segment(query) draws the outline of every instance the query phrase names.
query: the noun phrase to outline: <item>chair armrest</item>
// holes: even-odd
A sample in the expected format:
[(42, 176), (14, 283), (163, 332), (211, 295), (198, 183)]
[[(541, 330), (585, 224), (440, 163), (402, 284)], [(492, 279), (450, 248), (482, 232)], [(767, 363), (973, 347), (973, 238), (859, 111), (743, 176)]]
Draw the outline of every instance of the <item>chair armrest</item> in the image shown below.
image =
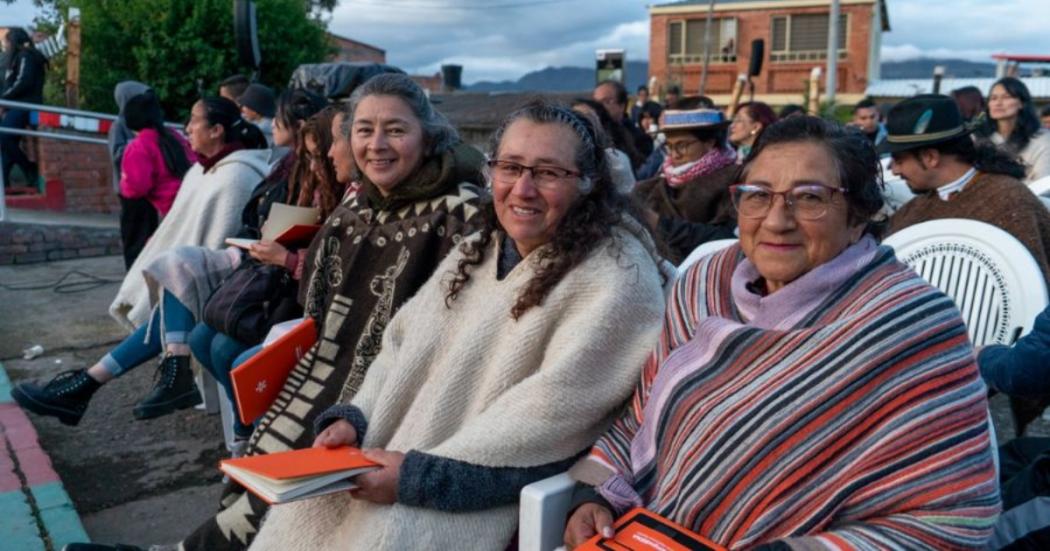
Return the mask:
[(522, 489), (519, 516), (519, 551), (550, 551), (562, 545), (565, 525), (575, 483), (568, 473), (562, 473), (526, 486)]

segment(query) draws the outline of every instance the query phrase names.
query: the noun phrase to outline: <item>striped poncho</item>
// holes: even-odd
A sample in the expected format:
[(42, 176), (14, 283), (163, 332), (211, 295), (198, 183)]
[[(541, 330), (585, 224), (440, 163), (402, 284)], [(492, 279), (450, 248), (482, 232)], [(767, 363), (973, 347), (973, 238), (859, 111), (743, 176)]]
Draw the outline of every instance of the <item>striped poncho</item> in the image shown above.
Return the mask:
[(1000, 507), (991, 452), (986, 398), (963, 323), (952, 301), (897, 261), (892, 251), (868, 237), (766, 298), (752, 292), (749, 284), (760, 277), (737, 245), (698, 262), (678, 281), (668, 303), (661, 340), (648, 361), (628, 410), (596, 445), (588, 461), (575, 470), (579, 479), (598, 485), (598, 492), (620, 513), (633, 506), (644, 506), (735, 550), (767, 543), (801, 549), (978, 548), (989, 534)]

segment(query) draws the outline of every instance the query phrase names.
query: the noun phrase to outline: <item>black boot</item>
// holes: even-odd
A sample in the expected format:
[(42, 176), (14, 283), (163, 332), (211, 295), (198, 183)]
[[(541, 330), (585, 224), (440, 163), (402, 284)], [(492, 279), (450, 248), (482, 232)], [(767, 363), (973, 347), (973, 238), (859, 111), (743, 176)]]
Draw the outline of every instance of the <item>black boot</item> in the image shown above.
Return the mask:
[(189, 356), (167, 355), (163, 359), (158, 367), (158, 379), (151, 393), (134, 408), (133, 413), (136, 418), (142, 420), (162, 416), (177, 410), (192, 407), (202, 402), (201, 396), (193, 379)]
[(86, 370), (72, 370), (61, 373), (42, 387), (28, 383), (20, 383), (14, 386), (11, 393), (15, 401), (23, 408), (37, 414), (55, 416), (63, 423), (69, 425), (77, 425), (82, 417), (93, 394), (102, 385), (87, 374)]

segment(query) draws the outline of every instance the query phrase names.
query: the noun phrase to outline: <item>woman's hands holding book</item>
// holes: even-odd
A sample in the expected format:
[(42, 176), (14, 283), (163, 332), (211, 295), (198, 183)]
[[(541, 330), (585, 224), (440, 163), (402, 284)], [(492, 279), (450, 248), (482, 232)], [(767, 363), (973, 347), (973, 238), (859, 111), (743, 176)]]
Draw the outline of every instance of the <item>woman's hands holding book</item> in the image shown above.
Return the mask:
[(383, 465), (381, 469), (356, 476), (353, 481), (358, 487), (350, 492), (354, 498), (370, 501), (374, 503), (388, 505), (397, 502), (397, 497), (400, 469), (405, 457), (403, 453), (376, 449), (364, 449), (363, 453), (365, 457)]
[(275, 241), (261, 240), (251, 245), (248, 250), (249, 254), (258, 261), (268, 264), (270, 264), (284, 267), (288, 253), (288, 249)]
[(342, 446), (349, 446), (356, 447), (358, 444), (356, 430), (351, 423), (342, 418), (332, 423), (321, 432), (315, 439), (312, 447), (319, 447), (334, 448)]
[(596, 503), (588, 502), (577, 508), (570, 517), (567, 523), (564, 535), (565, 547), (570, 550), (582, 544), (600, 532), (604, 538), (612, 538), (614, 534), (612, 513), (605, 507)]

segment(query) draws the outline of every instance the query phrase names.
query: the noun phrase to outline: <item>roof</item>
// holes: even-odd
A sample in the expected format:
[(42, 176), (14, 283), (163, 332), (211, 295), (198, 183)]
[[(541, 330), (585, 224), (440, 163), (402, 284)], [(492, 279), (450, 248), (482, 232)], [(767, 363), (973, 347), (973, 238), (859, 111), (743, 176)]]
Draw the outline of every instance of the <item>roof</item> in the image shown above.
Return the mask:
[(328, 32), (330, 38), (347, 42), (351, 42), (377, 51), (385, 54), (386, 52), (384, 49), (353, 39), (340, 35), (334, 33)]
[[(715, 0), (714, 11), (753, 9), (775, 9), (797, 7), (828, 6), (829, 2), (825, 0)], [(680, 0), (650, 6), (650, 13), (674, 13), (679, 11), (688, 12), (706, 12), (710, 4), (710, 0)], [(841, 0), (841, 5), (878, 3), (880, 12), (883, 31), (890, 31), (889, 17), (887, 5), (887, 0)]]
[(990, 57), (997, 60), (1025, 62), (1039, 62), (1041, 63), (1050, 62), (1050, 56), (1044, 55), (1014, 54), (994, 54)]
[[(867, 88), (866, 94), (875, 97), (883, 97), (904, 98), (923, 93), (932, 93), (933, 82), (931, 77), (920, 79), (889, 79), (872, 81)], [(998, 79), (994, 78), (946, 78), (942, 80), (940, 89), (943, 94), (965, 86), (975, 86), (985, 94)], [(1033, 98), (1039, 100), (1050, 100), (1050, 77), (1026, 77), (1020, 79), (1028, 88)]]
[(443, 114), (457, 127), (474, 127), (495, 128), (504, 117), (529, 100), (540, 96), (556, 102), (568, 103), (577, 97), (590, 98), (591, 90), (585, 90), (577, 93), (506, 92), (479, 93), (475, 92), (457, 92), (449, 94), (434, 94), (430, 96), (436, 109)]

